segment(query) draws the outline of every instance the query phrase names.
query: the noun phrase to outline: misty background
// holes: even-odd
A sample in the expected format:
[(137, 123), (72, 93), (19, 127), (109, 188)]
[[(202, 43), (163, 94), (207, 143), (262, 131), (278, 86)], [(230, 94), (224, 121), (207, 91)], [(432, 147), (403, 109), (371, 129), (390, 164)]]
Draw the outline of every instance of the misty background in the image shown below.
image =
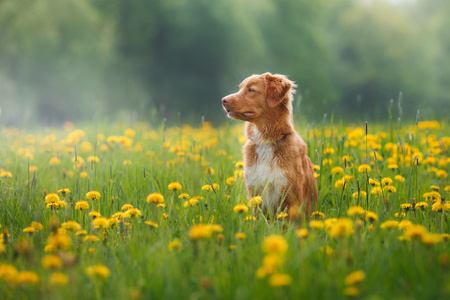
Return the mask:
[(389, 105), (397, 118), (399, 91), (403, 91), (402, 108), (404, 117), (414, 119), (418, 108), (422, 119), (446, 118), (450, 111), (450, 0), (393, 0), (389, 1), (351, 0), (57, 0), (0, 0), (0, 125), (56, 125), (67, 121), (116, 120), (160, 122), (164, 118), (175, 121), (200, 122), (201, 115), (217, 124), (226, 120), (219, 101), (223, 96), (237, 91), (239, 82), (251, 74), (267, 72), (286, 74), (299, 85), (295, 106), (297, 117), (317, 124), (325, 113), (337, 119), (358, 120), (387, 120)]

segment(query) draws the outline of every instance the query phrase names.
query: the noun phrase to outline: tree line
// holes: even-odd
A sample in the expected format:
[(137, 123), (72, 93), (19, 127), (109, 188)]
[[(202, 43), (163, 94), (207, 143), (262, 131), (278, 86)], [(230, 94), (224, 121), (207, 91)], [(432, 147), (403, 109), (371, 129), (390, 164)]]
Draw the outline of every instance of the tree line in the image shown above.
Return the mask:
[(397, 104), (400, 92), (403, 98), (401, 105), (404, 116), (414, 117), (417, 109), (429, 119), (448, 114), (450, 103), (450, 43), (449, 24), (450, 2), (443, 0), (416, 0), (397, 7), (384, 1), (326, 0), (118, 0), (0, 0), (0, 122), (10, 124), (25, 120), (55, 122), (123, 117), (159, 121), (164, 117), (174, 120), (199, 120), (202, 115), (211, 120), (222, 120), (220, 100), (223, 95), (236, 91), (240, 81), (249, 75), (268, 71), (287, 75), (299, 85), (295, 103), (296, 113), (311, 122), (325, 113), (344, 118), (379, 119), (388, 118), (389, 105)]

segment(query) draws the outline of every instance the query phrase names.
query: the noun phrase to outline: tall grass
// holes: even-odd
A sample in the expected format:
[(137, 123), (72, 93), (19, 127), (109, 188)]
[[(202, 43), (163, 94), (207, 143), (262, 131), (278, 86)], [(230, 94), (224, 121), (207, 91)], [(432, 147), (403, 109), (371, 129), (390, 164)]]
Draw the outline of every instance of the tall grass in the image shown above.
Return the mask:
[[(248, 204), (241, 168), (234, 165), (242, 160), (241, 149), (244, 139), (241, 125), (214, 128), (205, 121), (201, 127), (182, 126), (153, 128), (146, 124), (111, 124), (99, 128), (87, 125), (77, 131), (68, 124), (66, 128), (29, 132), (4, 127), (1, 132), (0, 224), (3, 230), (0, 257), (0, 299), (153, 299), (222, 299), (297, 298), (334, 299), (352, 297), (375, 299), (444, 299), (450, 297), (449, 274), (450, 255), (448, 198), (450, 191), (448, 176), (450, 137), (445, 123), (421, 122), (395, 130), (392, 125), (371, 125), (369, 132), (360, 124), (336, 127), (332, 124), (298, 129), (308, 143), (311, 158), (321, 169), (316, 170), (320, 198), (316, 209), (325, 217), (310, 217), (325, 228), (317, 229), (309, 221), (274, 217), (268, 220), (257, 210), (256, 219), (251, 219), (253, 208), (241, 214), (233, 210), (236, 204)], [(110, 219), (111, 227), (95, 229), (90, 211), (95, 211), (109, 219), (126, 204), (130, 204), (142, 214), (135, 218), (127, 215)], [(272, 271), (267, 265), (271, 252), (263, 249), (262, 245), (270, 235), (280, 236), (287, 244), (287, 250), (279, 252)], [(58, 196), (68, 204), (57, 209), (47, 207), (45, 196), (64, 188), (70, 189), (71, 193)], [(196, 224), (216, 224), (222, 226), (202, 238), (191, 238), (190, 231)], [(373, 194), (369, 179), (381, 182), (389, 176), (396, 192), (381, 188), (379, 194)], [(42, 263), (43, 258), (53, 253), (63, 260), (63, 266), (51, 268)], [(164, 198), (165, 208), (145, 201), (150, 193), (160, 193)], [(78, 234), (61, 227), (70, 220), (76, 221), (87, 234)], [(52, 244), (48, 237), (65, 236), (72, 242), (66, 247)], [(106, 266), (110, 274), (90, 275), (88, 268), (97, 265)], [(366, 277), (346, 284), (346, 276), (360, 269)], [(424, 200), (429, 205), (424, 210), (414, 207), (402, 209), (401, 204), (415, 204)], [(40, 222), (44, 228), (33, 232), (23, 232), (34, 222)], [(102, 195), (98, 200), (86, 200), (87, 192), (96, 190)], [(90, 207), (86, 210), (75, 209), (76, 202), (87, 201)], [(200, 197), (197, 205), (185, 207), (185, 202), (196, 196)], [(274, 274), (284, 274), (289, 280), (276, 284)], [(383, 229), (385, 222), (393, 220), (399, 222), (393, 229)], [(178, 181), (183, 189), (171, 191), (167, 185)], [(68, 282), (58, 282), (51, 276), (63, 273)], [(429, 193), (438, 187), (441, 199), (432, 199)], [(374, 212), (379, 220), (367, 221), (368, 211)], [(85, 241), (85, 235), (96, 235), (99, 241)], [(366, 171), (357, 170), (366, 162), (371, 169)], [(22, 271), (32, 271), (36, 280), (26, 276)], [(235, 238), (238, 232), (245, 233), (245, 239)], [(355, 206), (361, 206), (362, 212), (354, 214)], [(189, 199), (178, 198), (183, 193), (189, 193)], [(144, 221), (156, 222), (157, 227), (149, 225)], [(229, 177), (234, 178), (233, 184), (226, 184)], [(440, 212), (432, 201), (442, 205)], [(218, 184), (217, 188), (206, 191), (213, 184)], [(405, 181), (394, 179), (400, 174)], [(59, 163), (50, 163), (55, 156)]]

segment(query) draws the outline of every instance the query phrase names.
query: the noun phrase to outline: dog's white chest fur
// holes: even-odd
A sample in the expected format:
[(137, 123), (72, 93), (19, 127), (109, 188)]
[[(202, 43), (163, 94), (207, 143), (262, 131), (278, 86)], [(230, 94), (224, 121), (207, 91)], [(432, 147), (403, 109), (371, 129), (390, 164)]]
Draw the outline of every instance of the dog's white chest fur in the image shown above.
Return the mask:
[(252, 139), (257, 146), (256, 147), (257, 160), (252, 166), (244, 168), (247, 186), (253, 186), (256, 193), (262, 193), (263, 205), (266, 209), (271, 209), (275, 208), (279, 200), (284, 196), (283, 193), (286, 189), (288, 181), (284, 172), (277, 164), (277, 158), (274, 156), (272, 144), (266, 142), (262, 140), (259, 131), (255, 129), (253, 138)]

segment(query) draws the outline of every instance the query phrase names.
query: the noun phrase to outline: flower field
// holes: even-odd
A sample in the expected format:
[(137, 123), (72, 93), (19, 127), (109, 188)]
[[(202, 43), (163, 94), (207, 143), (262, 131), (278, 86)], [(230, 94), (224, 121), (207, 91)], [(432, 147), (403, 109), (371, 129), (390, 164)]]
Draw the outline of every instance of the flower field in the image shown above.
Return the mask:
[(206, 121), (201, 126), (153, 127), (146, 123), (85, 126), (78, 128), (69, 123), (62, 127), (27, 132), (13, 128), (2, 128), (0, 134), (0, 299), (341, 299), (450, 299), (450, 129), (445, 122), (425, 121), (400, 126), (371, 124), (303, 126), (297, 129), (308, 145), (309, 156), (314, 164), (320, 199), (307, 221), (295, 211), (279, 211), (275, 216), (265, 216), (259, 208), (260, 194), (248, 198), (245, 192), (241, 147), (245, 141), (242, 124), (233, 123), (216, 129)]

